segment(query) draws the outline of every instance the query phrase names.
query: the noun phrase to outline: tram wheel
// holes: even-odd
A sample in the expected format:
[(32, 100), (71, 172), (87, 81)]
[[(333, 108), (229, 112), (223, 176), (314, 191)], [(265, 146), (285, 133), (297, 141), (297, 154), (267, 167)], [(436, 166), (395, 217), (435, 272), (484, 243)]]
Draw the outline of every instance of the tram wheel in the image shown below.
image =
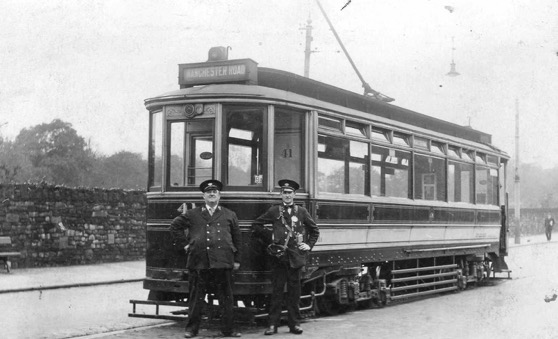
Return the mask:
[(324, 316), (331, 316), (339, 314), (340, 310), (336, 302), (333, 300), (329, 298), (325, 297), (319, 297), (321, 298), (317, 298), (317, 306), (318, 314)]
[(361, 301), (359, 301), (357, 305), (359, 309), (368, 309), (373, 307), (374, 303), (374, 299), (372, 298), (367, 300)]
[(384, 292), (380, 292), (379, 294), (379, 298), (375, 299), (373, 299), (374, 304), (379, 307), (382, 308), (387, 305), (387, 298), (385, 293)]

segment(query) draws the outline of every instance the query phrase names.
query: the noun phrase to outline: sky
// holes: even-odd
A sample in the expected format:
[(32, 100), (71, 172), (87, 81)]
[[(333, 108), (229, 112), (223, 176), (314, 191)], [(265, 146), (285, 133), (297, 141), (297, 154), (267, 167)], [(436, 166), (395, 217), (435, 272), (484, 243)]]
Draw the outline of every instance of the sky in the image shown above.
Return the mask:
[[(144, 105), (145, 99), (178, 89), (178, 63), (206, 62), (208, 49), (215, 46), (230, 46), (229, 59), (251, 58), (260, 65), (304, 75), (305, 25), (311, 20), (313, 41), (309, 69), (309, 77), (362, 94), (361, 82), (343, 52), (314, 0), (175, 0), (80, 0), (2, 0), (0, 5), (0, 136), (13, 140), (22, 129), (59, 119), (72, 124), (77, 133), (86, 139), (97, 154), (107, 156), (123, 150), (147, 155), (148, 113)], [(447, 0), (321, 0), (322, 5), (364, 80), (375, 90), (395, 99), (392, 104), (462, 125), (468, 125), (492, 135), (494, 144), (515, 158), (516, 113), (519, 112), (520, 162), (539, 163), (544, 169), (558, 165), (558, 0)], [(452, 59), (459, 76), (448, 76)]]

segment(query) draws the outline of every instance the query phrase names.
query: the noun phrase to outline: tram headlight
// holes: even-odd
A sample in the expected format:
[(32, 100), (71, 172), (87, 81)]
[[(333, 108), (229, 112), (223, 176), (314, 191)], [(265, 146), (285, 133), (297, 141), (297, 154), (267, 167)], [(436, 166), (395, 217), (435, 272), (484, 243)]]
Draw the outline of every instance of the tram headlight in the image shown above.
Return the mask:
[(231, 47), (216, 46), (218, 47), (213, 47), (209, 49), (208, 56), (208, 61), (221, 61), (228, 60), (228, 51)]

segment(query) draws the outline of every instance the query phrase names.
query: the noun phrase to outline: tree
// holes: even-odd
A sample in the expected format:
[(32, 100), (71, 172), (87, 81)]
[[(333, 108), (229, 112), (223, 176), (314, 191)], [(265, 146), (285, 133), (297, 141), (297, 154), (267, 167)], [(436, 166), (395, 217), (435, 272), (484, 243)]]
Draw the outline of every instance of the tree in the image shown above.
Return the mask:
[(142, 158), (141, 154), (125, 151), (121, 151), (109, 157), (98, 159), (97, 164), (93, 170), (90, 185), (107, 188), (141, 189), (145, 189), (147, 182), (147, 161)]
[(70, 123), (63, 122), (62, 120), (56, 119), (50, 123), (37, 125), (29, 129), (23, 129), (16, 138), (14, 144), (15, 149), (28, 158), (30, 163), (29, 174), (31, 181), (47, 181), (56, 184), (62, 184), (70, 186), (78, 186), (83, 182), (83, 178), (90, 175), (89, 171), (95, 156), (85, 141), (83, 137), (79, 136)]

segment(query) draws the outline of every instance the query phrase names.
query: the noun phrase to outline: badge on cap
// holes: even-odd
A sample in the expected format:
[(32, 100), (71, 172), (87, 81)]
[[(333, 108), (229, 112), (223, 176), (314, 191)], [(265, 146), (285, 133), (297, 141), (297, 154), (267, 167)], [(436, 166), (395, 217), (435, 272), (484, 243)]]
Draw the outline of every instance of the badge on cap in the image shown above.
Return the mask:
[(209, 190), (216, 190), (221, 191), (223, 186), (223, 185), (220, 181), (213, 179), (209, 179), (211, 180), (207, 180), (201, 183), (199, 187), (202, 192), (205, 192)]
[(298, 183), (292, 180), (286, 179), (281, 179), (283, 180), (279, 180), (278, 183), (282, 190), (283, 189), (290, 189), (295, 191), (299, 189), (300, 187)]

